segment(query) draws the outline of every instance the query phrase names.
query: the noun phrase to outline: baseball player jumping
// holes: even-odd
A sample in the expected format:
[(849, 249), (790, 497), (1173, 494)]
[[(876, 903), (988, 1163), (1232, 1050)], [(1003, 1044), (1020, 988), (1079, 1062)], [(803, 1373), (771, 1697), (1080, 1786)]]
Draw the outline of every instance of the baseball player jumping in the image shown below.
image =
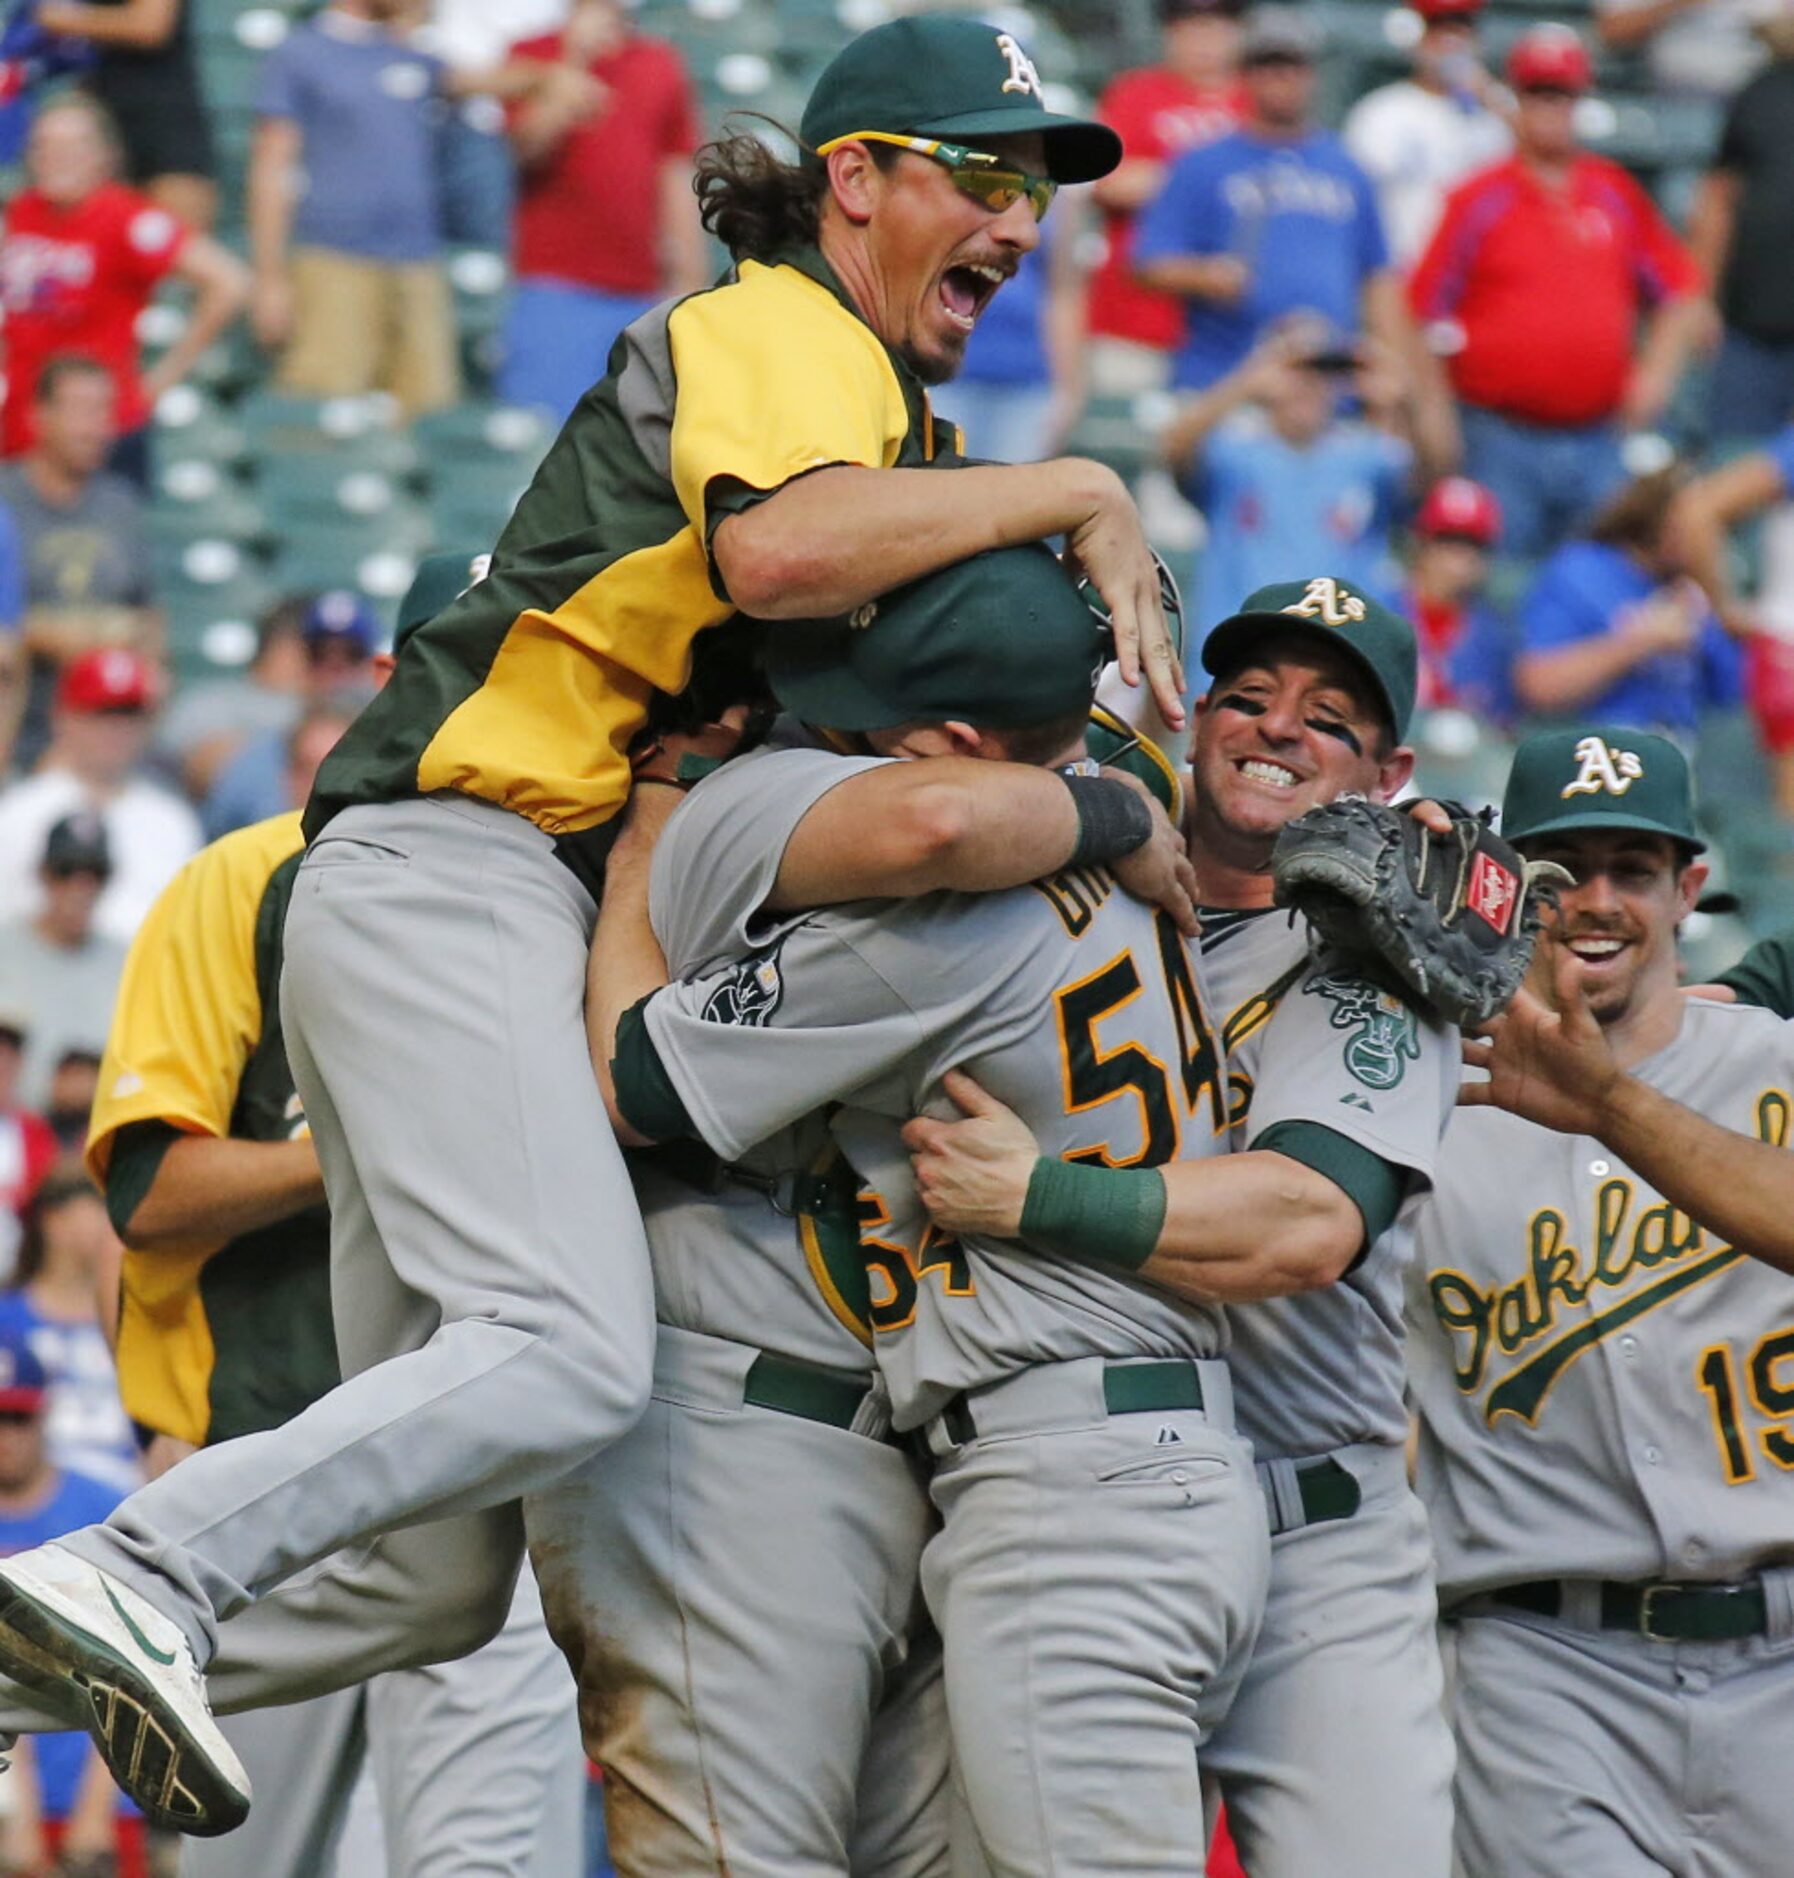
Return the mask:
[(1794, 1289), (1752, 1253), (1794, 1266), (1794, 1164), (1786, 1153), (1794, 1104), (1794, 1032), (1769, 1012), (1681, 996), (1674, 937), (1705, 879), (1684, 757), (1665, 739), (1591, 725), (1530, 738), (1517, 750), (1504, 801), (1503, 832), (1529, 856), (1559, 862), (1575, 875), (1544, 949), (1550, 1000), (1524, 994), (1470, 1055), (1491, 1073), (1448, 1129), (1434, 1192), (1418, 1209), (1408, 1304), (1411, 1370), (1421, 1425), (1419, 1484), (1431, 1517), (1442, 1606), (1454, 1621), (1457, 1852), (1466, 1872), (1520, 1878), (1771, 1873), (1786, 1866), (1794, 1807), (1779, 1755), (1794, 1685), (1793, 1434)]
[(248, 1781), (209, 1717), (201, 1675), (222, 1620), (312, 1560), (391, 1528), (471, 1514), (477, 1538), (444, 1545), (477, 1611), (501, 1610), (520, 1544), (514, 1515), (481, 1513), (552, 1480), (633, 1425), (651, 1390), (654, 1313), (647, 1247), (582, 1044), (583, 977), (600, 883), (651, 689), (683, 689), (695, 635), (743, 610), (776, 620), (851, 612), (908, 579), (985, 547), (1061, 534), (1114, 613), (1123, 664), (1147, 667), (1172, 722), (1182, 721), (1178, 674), (1157, 605), (1157, 575), (1126, 488), (1111, 471), (1080, 460), (916, 474), (938, 450), (925, 387), (953, 376), (980, 311), (1031, 248), (1056, 185), (1099, 177), (1120, 159), (1113, 131), (1047, 111), (1035, 69), (1013, 36), (969, 19), (919, 15), (862, 35), (823, 72), (803, 116), (804, 157), (785, 166), (747, 135), (715, 147), (699, 166), (705, 215), (739, 263), (714, 289), (659, 307), (634, 324), (548, 454), (497, 545), (490, 577), (416, 634), (388, 686), (325, 764), (305, 822), (310, 845), (291, 897), (282, 1001), (288, 1052), (321, 1159), (332, 1216), (334, 1307), (369, 1357), (361, 1370), (285, 1426), (207, 1451), (132, 1497), (107, 1524), (9, 1562), (0, 1579), (0, 1667), (96, 1738), (114, 1774), (155, 1822), (196, 1834), (229, 1830), (248, 1809)]
[[(1125, 1206), (1147, 1216), (1145, 1276), (1229, 1303), (1237, 1414), (1253, 1443), (1275, 1538), (1265, 1623), (1239, 1693), (1204, 1757), (1223, 1789), (1244, 1862), (1255, 1878), (1444, 1878), (1449, 1868), (1451, 1744), (1443, 1713), (1425, 1518), (1405, 1482), (1400, 1280), (1409, 1240), (1397, 1217), (1404, 1196), (1427, 1186), (1458, 1082), (1457, 1039), (1363, 978), (1309, 955), (1306, 931), (1271, 905), (1270, 847), (1290, 819), (1345, 792), (1387, 801), (1406, 783), (1413, 757), (1402, 744), (1415, 694), (1416, 645), (1408, 623), (1338, 581), (1321, 577), (1260, 590), (1206, 636), (1201, 657), (1213, 680), (1196, 720), (1189, 829), (1203, 908), (1202, 969), (1227, 1056), (1230, 1123), (1239, 1144), (1285, 1168), (1287, 1227), (1243, 1195), (1208, 1197), (1209, 1166), (1110, 1171), (1038, 1159), (1033, 1139), (976, 1089), (955, 1085), (978, 1116), (957, 1125), (918, 1120), (909, 1130), (924, 1198), (944, 1229), (1020, 1229), (1036, 1245), (1055, 1190), (1076, 1182), (1093, 1214)], [(1285, 1260), (1283, 1285), (1265, 1284), (1257, 1263), (1275, 1251)]]

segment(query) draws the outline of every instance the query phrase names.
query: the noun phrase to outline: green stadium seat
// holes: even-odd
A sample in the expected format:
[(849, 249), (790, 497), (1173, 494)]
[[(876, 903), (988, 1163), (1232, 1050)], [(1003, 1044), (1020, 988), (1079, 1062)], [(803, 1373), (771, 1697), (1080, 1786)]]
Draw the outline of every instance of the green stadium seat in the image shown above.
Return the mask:
[(482, 402), (466, 401), (446, 409), (420, 416), (413, 424), (413, 435), (423, 459), (435, 477), (470, 459), (493, 460), (526, 465), (530, 474), (554, 438), (554, 424), (535, 411)]
[(400, 426), (391, 400), (375, 396), (322, 400), (266, 388), (253, 391), (236, 409), (256, 461), (299, 454), (336, 454), (340, 459), (352, 456), (356, 467), (379, 471), (395, 478), (412, 476), (418, 465), (417, 445)]
[(185, 543), (211, 538), (250, 545), (268, 538), (270, 524), (261, 506), (249, 492), (217, 463), (196, 456), (158, 464), (148, 523), (155, 538)]
[(316, 587), (353, 586), (376, 596), (407, 583), (410, 574), (390, 575), (386, 570), (400, 563), (409, 571), (434, 546), (431, 519), (422, 509), (410, 508), (371, 519), (346, 517), (330, 520), (303, 517), (289, 523), (282, 517), (273, 564), (273, 577), (284, 592)]

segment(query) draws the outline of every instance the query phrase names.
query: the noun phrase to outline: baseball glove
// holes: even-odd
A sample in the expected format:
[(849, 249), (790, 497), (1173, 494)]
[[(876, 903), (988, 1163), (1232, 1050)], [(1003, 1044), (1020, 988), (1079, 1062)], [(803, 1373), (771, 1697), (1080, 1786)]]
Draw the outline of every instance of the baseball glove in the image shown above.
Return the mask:
[(1493, 831), (1488, 817), (1448, 803), (1452, 832), (1439, 837), (1405, 811), (1346, 796), (1294, 819), (1280, 834), (1272, 855), (1275, 902), (1304, 914), (1317, 950), (1323, 946), (1410, 1001), (1417, 1000), (1446, 1021), (1467, 1029), (1486, 1022), (1506, 1008), (1530, 964), (1545, 905), (1554, 905), (1556, 884), (1571, 877), (1553, 863), (1529, 862)]

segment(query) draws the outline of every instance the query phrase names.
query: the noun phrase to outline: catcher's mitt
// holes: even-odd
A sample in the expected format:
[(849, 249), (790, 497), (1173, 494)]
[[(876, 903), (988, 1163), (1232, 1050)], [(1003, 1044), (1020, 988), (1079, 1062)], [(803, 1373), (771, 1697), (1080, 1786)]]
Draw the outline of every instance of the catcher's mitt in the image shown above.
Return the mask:
[(1507, 1007), (1530, 964), (1544, 905), (1555, 904), (1555, 884), (1570, 877), (1548, 862), (1529, 862), (1493, 831), (1488, 818), (1453, 804), (1443, 805), (1452, 817), (1451, 834), (1439, 837), (1402, 810), (1347, 796), (1297, 817), (1280, 833), (1272, 857), (1275, 902), (1305, 915), (1317, 948), (1324, 946), (1406, 997), (1417, 999), (1444, 1020), (1468, 1028), (1486, 1022)]

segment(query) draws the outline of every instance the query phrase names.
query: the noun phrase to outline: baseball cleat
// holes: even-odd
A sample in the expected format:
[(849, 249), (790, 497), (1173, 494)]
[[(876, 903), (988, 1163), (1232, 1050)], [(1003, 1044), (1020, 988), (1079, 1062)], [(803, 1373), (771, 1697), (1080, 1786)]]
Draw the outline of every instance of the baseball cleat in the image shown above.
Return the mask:
[(180, 1629), (121, 1581), (54, 1545), (46, 1545), (0, 1563), (0, 1672), (21, 1684), (68, 1725), (88, 1731), (118, 1786), (137, 1803), (152, 1826), (194, 1836), (222, 1835), (242, 1823), (250, 1807), (250, 1780), (209, 1713), (202, 1676)]

